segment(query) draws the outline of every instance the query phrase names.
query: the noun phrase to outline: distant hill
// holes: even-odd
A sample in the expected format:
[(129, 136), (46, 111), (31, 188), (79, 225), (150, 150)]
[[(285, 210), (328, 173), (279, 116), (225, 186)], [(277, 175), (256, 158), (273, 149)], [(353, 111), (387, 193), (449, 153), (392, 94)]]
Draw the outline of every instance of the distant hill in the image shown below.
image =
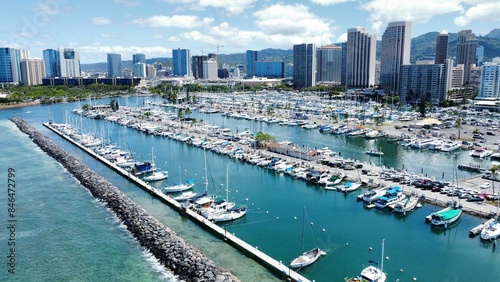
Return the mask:
[[(414, 62), (418, 60), (433, 59), (435, 51), (436, 37), (439, 32), (429, 32), (412, 39), (410, 62)], [(486, 35), (478, 37), (478, 43), (484, 47), (484, 62), (490, 61), (495, 57), (500, 57), (500, 29), (494, 29)], [(293, 53), (292, 49), (277, 49), (269, 48), (258, 51), (258, 59), (262, 61), (282, 61), (286, 63), (293, 63)], [(246, 65), (246, 53), (235, 53), (233, 54), (219, 54), (219, 59), (221, 64), (237, 65), (240, 64)], [(106, 62), (91, 64), (81, 64), (82, 71), (107, 72), (107, 67)], [(458, 33), (449, 33), (448, 52), (448, 57), (456, 57), (456, 50), (458, 37)], [(172, 58), (159, 57), (146, 60), (149, 65), (155, 62), (161, 62), (171, 67), (172, 62)], [(132, 60), (127, 61), (122, 61), (122, 68), (132, 69)], [(381, 41), (377, 41), (377, 58), (380, 58)]]

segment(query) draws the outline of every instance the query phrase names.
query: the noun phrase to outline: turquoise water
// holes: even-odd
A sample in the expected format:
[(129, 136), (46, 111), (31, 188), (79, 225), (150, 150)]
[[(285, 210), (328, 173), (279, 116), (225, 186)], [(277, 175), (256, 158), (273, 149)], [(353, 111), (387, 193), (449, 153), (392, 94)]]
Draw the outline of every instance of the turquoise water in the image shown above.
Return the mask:
[[(305, 277), (319, 281), (343, 281), (344, 277), (356, 275), (371, 259), (380, 262), (381, 242), (385, 237), (385, 254), (384, 269), (388, 274), (388, 281), (410, 281), (415, 278), (419, 281), (459, 281), (496, 280), (500, 275), (500, 270), (496, 267), (500, 262), (500, 256), (491, 243), (483, 243), (477, 238), (468, 238), (468, 230), (482, 221), (466, 214), (449, 230), (433, 230), (424, 221), (425, 217), (437, 208), (428, 204), (404, 218), (380, 211), (366, 209), (355, 200), (356, 193), (345, 195), (332, 191), (326, 191), (300, 181), (211, 153), (207, 151), (210, 191), (226, 185), (226, 167), (229, 167), (229, 182), (230, 198), (249, 207), (248, 215), (241, 220), (225, 225), (227, 231), (235, 234), (254, 246), (286, 264), (301, 252), (302, 209), (306, 206), (309, 218), (313, 223), (305, 234), (306, 250), (316, 245), (327, 251), (327, 255), (311, 266), (300, 271)], [(15, 113), (27, 120), (105, 177), (167, 225), (224, 267), (230, 270), (244, 281), (269, 281), (275, 279), (262, 268), (163, 205), (153, 198), (41, 126), (41, 122), (47, 121), (49, 116), (56, 122), (64, 122), (69, 118), (78, 123), (80, 118), (68, 113), (76, 104), (32, 107), (29, 115), (22, 109), (0, 112), (3, 119)], [(202, 119), (237, 130), (249, 127), (255, 132), (262, 130), (275, 136), (280, 140), (288, 140), (311, 147), (327, 146), (343, 155), (374, 163), (380, 162), (398, 168), (403, 166), (410, 171), (421, 172), (440, 178), (453, 179), (454, 163), (468, 163), (471, 157), (464, 153), (445, 154), (402, 149), (384, 140), (346, 139), (291, 127), (283, 127), (221, 117), (220, 115), (198, 115)], [(157, 165), (169, 169), (170, 178), (157, 186), (164, 186), (179, 178), (178, 167), (181, 166), (182, 179), (193, 178), (197, 180), (195, 191), (203, 191), (204, 159), (203, 151), (172, 140), (146, 135), (108, 122), (82, 119), (81, 127), (110, 133), (114, 141), (129, 147), (144, 159), (148, 159), (153, 146)], [(163, 272), (155, 270), (155, 264), (150, 262), (136, 245), (104, 209), (94, 202), (85, 190), (76, 185), (77, 189), (61, 191), (57, 202), (87, 202), (90, 206), (82, 208), (65, 204), (65, 220), (74, 219), (78, 222), (85, 216), (77, 211), (94, 209), (106, 215), (96, 219), (105, 229), (124, 234), (123, 244), (138, 251), (129, 256), (141, 262), (145, 269), (138, 272), (152, 273), (152, 280), (163, 278)], [(44, 193), (34, 190), (30, 193), (38, 204), (45, 202), (55, 204), (51, 198), (52, 185), (37, 185)], [(54, 257), (69, 264), (71, 256), (60, 243), (51, 247), (52, 252), (41, 257)], [(364, 146), (382, 149), (386, 153), (383, 159), (373, 159), (364, 154)], [(66, 175), (56, 163), (41, 175)], [(75, 252), (90, 248), (79, 243), (68, 243)], [(110, 265), (109, 272), (127, 270), (125, 265)], [(44, 242), (51, 239), (34, 236), (37, 242)], [(48, 228), (65, 222), (49, 221)], [(17, 149), (17, 144), (8, 143), (9, 150)], [(28, 162), (24, 156), (19, 163)], [(463, 177), (464, 172), (459, 172), (459, 177)], [(66, 226), (57, 228), (66, 231)], [(52, 277), (66, 277), (61, 274)], [(35, 173), (40, 165), (35, 165)], [(82, 196), (75, 192), (78, 188)], [(41, 181), (28, 181), (37, 184)]]

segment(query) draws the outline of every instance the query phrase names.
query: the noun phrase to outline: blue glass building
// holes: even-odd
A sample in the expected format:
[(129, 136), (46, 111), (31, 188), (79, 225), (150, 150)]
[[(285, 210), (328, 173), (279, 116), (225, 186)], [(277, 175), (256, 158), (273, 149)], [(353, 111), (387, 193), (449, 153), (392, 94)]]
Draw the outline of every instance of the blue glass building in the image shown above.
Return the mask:
[(111, 77), (122, 77), (122, 71), (121, 54), (113, 53), (108, 53), (107, 56), (108, 76)]
[(191, 76), (190, 51), (191, 50), (185, 49), (174, 49), (172, 54), (173, 60), (173, 75), (176, 76)]
[(20, 50), (12, 48), (1, 47), (0, 50), (0, 84), (9, 84), (13, 83), (15, 84), (21, 82), (21, 71), (20, 67), (21, 57)]
[(258, 59), (258, 52), (253, 50), (248, 50), (247, 49), (246, 54), (247, 73), (246, 76), (248, 78), (250, 78), (254, 76), (258, 76), (256, 73), (256, 63)]
[(137, 54), (133, 54), (132, 57), (133, 64), (140, 63), (146, 64), (146, 55), (141, 53), (135, 53)]
[(60, 55), (58, 50), (50, 49), (45, 49), (47, 50), (43, 50), (43, 56), (45, 63), (46, 73), (46, 77), (59, 77), (61, 76), (60, 69)]

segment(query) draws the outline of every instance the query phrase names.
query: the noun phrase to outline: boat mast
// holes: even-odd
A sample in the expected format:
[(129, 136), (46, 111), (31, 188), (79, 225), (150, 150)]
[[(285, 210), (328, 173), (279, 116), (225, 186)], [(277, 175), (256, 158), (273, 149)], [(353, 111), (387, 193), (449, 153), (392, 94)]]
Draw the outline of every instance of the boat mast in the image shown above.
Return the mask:
[(385, 237), (382, 242), (382, 248), (381, 263), (381, 272), (383, 272), (384, 256), (384, 245)]
[(306, 213), (305, 209), (306, 209), (304, 205), (303, 212), (303, 217), (302, 232), (302, 246), (301, 253), (305, 252), (304, 251), (304, 236), (305, 220), (305, 211)]

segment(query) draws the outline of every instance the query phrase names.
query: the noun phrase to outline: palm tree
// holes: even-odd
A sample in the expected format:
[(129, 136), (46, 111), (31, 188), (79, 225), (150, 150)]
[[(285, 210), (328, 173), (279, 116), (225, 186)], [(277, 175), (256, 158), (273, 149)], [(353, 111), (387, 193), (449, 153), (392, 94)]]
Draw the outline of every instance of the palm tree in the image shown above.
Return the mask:
[(493, 165), (489, 170), (492, 174), (492, 191), (494, 196), (495, 194), (495, 189), (494, 184), (496, 180), (497, 182), (497, 172), (496, 174), (498, 167), (498, 165)]

